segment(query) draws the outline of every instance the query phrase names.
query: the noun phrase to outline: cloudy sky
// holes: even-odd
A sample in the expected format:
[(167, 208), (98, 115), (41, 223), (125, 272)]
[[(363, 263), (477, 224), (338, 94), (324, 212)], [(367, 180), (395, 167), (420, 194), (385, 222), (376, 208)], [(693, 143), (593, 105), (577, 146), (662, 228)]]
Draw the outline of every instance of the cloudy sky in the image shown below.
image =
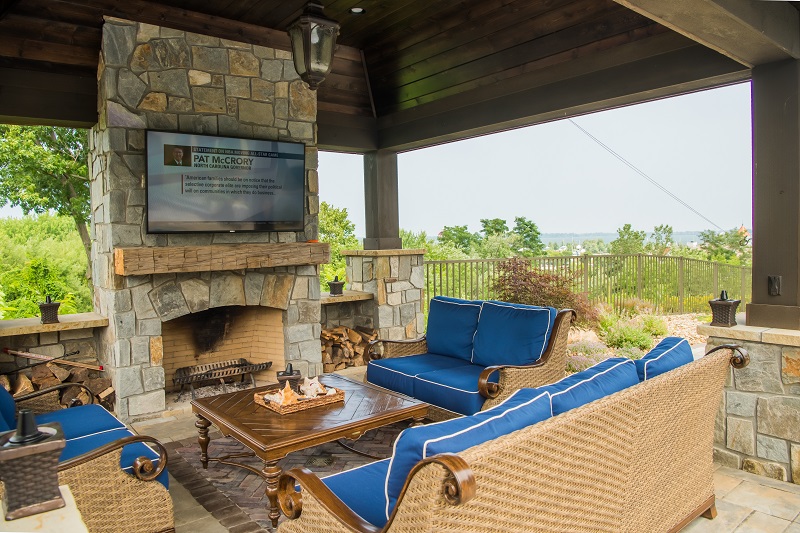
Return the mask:
[[(613, 233), (626, 223), (650, 233), (655, 225), (670, 224), (676, 232), (752, 226), (750, 83), (746, 83), (584, 116), (540, 125), (399, 154), (400, 224), (404, 229), (436, 235), (445, 226), (467, 225), (471, 231), (479, 231), (481, 218), (503, 218), (513, 227), (514, 216), (523, 216), (535, 222), (543, 233)], [(336, 207), (347, 209), (359, 237), (364, 237), (362, 157), (355, 154), (320, 153), (320, 199)], [(617, 154), (618, 158), (598, 144), (588, 133)]]

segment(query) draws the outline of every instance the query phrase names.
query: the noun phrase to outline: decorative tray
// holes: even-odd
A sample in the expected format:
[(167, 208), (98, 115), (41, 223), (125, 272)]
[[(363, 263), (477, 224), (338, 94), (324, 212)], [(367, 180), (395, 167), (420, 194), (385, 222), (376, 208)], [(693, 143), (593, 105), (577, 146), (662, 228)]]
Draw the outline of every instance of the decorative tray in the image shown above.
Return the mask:
[(321, 396), (310, 398), (300, 397), (297, 403), (286, 405), (282, 405), (272, 401), (264, 399), (264, 394), (273, 392), (280, 389), (275, 389), (254, 393), (254, 400), (256, 404), (269, 409), (282, 415), (320, 406), (343, 401), (345, 396), (344, 391), (328, 386), (328, 390), (335, 390), (335, 394)]

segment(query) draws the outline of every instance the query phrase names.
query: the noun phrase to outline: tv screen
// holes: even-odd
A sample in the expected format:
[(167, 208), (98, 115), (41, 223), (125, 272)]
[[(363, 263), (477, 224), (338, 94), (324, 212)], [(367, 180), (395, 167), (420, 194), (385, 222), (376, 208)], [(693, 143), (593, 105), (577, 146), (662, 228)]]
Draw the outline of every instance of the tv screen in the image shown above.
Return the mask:
[(303, 143), (245, 139), (155, 131), (148, 131), (146, 139), (147, 175), (147, 232), (152, 233), (269, 231), (298, 231), (303, 229), (305, 186), (305, 147)]

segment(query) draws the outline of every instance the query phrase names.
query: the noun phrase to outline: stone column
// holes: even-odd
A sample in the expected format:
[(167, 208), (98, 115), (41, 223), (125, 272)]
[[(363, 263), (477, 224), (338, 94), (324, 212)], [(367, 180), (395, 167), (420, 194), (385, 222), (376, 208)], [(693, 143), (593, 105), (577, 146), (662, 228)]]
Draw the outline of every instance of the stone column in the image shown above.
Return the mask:
[[(315, 143), (316, 95), (298, 78), (289, 52), (107, 17), (103, 29), (98, 84), (99, 122), (90, 134), (90, 162), (93, 229), (92, 265), (95, 285), (95, 309), (111, 322), (98, 341), (98, 351), (117, 392), (116, 412), (124, 421), (164, 410), (165, 400), (161, 323), (181, 315), (223, 305), (264, 305), (283, 309), (285, 356), (311, 375), (321, 371), (319, 281), (318, 267), (306, 266), (120, 277), (114, 271), (114, 248), (122, 247), (224, 244), (254, 242), (287, 243), (317, 239), (318, 231), (317, 149)], [(172, 234), (147, 234), (145, 222), (145, 133), (147, 129), (259, 139), (296, 141), (306, 143), (306, 182), (304, 230), (295, 232)]]
[(704, 325), (697, 328), (700, 334), (709, 336), (707, 348), (729, 343), (739, 344), (749, 352), (751, 360), (747, 368), (731, 371), (727, 382), (721, 407), (717, 417), (715, 435), (714, 458), (716, 463), (780, 480), (800, 484), (800, 331), (751, 326), (715, 327)]
[[(422, 308), (424, 282), (423, 249), (396, 249), (394, 250), (361, 250), (341, 251), (346, 258), (346, 273), (347, 285), (350, 290), (373, 293), (372, 307), (373, 327), (378, 330), (380, 338), (389, 340), (417, 339), (424, 331), (425, 318)], [(363, 303), (362, 308), (369, 304)]]

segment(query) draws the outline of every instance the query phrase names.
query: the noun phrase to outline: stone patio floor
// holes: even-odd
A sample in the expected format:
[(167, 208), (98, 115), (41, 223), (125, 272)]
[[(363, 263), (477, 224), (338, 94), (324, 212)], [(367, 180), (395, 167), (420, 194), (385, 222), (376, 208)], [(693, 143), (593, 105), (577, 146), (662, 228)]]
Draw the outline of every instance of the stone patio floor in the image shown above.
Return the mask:
[[(195, 418), (188, 409), (181, 412), (172, 411), (172, 415), (132, 424), (134, 431), (152, 436), (162, 441), (170, 451), (170, 491), (174, 504), (176, 533), (243, 533), (267, 531), (199, 474), (175, 450), (196, 438)], [(715, 480), (718, 516), (715, 520), (697, 519), (683, 530), (692, 533), (753, 533), (800, 533), (800, 485), (778, 481), (721, 466), (716, 469)]]

